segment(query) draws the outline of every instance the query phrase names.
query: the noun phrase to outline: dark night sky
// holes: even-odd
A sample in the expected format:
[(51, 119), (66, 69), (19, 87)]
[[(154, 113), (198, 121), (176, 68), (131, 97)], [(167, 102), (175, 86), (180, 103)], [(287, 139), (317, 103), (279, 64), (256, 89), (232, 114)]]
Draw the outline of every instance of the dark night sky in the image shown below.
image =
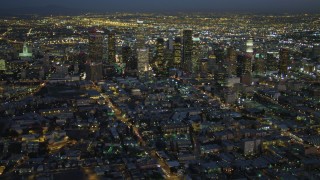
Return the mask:
[(236, 11), (243, 12), (247, 11), (254, 12), (279, 12), (277, 13), (286, 12), (320, 12), (320, 0), (3, 0), (1, 3), (1, 9), (19, 8), (23, 7), (39, 7), (53, 5), (61, 6), (71, 8), (87, 10), (108, 11), (220, 11)]

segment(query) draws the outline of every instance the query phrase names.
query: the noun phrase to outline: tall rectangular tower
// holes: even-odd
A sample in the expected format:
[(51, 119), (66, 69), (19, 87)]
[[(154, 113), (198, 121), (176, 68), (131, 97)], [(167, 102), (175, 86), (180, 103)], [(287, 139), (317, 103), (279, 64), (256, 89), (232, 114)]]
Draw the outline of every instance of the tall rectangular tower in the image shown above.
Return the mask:
[(103, 78), (102, 69), (103, 49), (103, 42), (104, 38), (103, 31), (99, 31), (98, 29), (94, 28), (90, 30), (89, 31), (89, 46), (88, 48), (89, 58), (86, 64), (86, 79), (89, 80), (94, 81), (98, 81), (102, 79)]
[(181, 43), (181, 39), (180, 37), (176, 37), (173, 44), (173, 54), (174, 58), (173, 62), (174, 60), (173, 64), (175, 68), (179, 68), (181, 67), (182, 57), (182, 52), (181, 47), (182, 47)]
[(89, 53), (89, 60), (92, 62), (101, 62), (103, 57), (103, 41), (104, 37), (103, 32), (98, 30), (99, 29), (94, 28), (90, 30), (89, 31), (89, 45), (88, 49)]
[(281, 77), (285, 77), (288, 73), (288, 69), (289, 57), (289, 50), (284, 48), (282, 48), (281, 50), (280, 48), (279, 56), (280, 54), (279, 61), (279, 74)]
[(116, 62), (116, 35), (114, 31), (110, 31), (108, 34), (108, 63), (111, 64), (115, 64)]
[(137, 49), (138, 63), (138, 74), (141, 75), (142, 75), (149, 70), (149, 50), (147, 49)]
[(192, 67), (192, 51), (193, 45), (192, 34), (193, 34), (192, 30), (184, 30), (183, 33), (183, 58), (182, 65), (183, 69), (187, 71), (191, 71)]

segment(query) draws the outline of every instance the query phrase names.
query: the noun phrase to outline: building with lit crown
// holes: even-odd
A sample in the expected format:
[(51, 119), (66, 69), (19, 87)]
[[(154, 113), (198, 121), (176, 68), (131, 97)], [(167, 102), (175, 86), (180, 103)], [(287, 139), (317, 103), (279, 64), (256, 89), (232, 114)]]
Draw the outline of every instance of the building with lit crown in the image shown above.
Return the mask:
[(30, 51), (29, 53), (29, 48), (27, 43), (25, 42), (23, 45), (23, 52), (21, 53), (19, 53), (19, 57), (22, 59), (28, 58), (32, 58), (33, 55)]

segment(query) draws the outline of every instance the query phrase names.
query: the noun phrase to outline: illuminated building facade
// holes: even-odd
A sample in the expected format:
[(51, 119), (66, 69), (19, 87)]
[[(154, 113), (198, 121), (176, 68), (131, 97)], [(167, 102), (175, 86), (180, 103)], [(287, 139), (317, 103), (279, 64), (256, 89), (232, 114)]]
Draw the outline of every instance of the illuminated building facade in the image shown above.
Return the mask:
[(19, 53), (19, 57), (23, 59), (26, 58), (31, 58), (33, 56), (31, 52), (29, 52), (28, 44), (25, 42), (23, 45), (23, 52), (21, 53)]
[(162, 38), (158, 38), (156, 44), (156, 49), (155, 64), (158, 70), (161, 71), (165, 70), (166, 69), (165, 65), (166, 66), (164, 54), (165, 47), (164, 44), (164, 39)]
[(138, 28), (137, 26), (136, 35), (136, 48), (139, 49), (143, 49), (145, 46), (145, 42), (144, 38), (145, 38), (143, 27), (143, 21), (137, 20)]
[(114, 31), (110, 31), (108, 34), (108, 62), (109, 64), (113, 64), (116, 63), (116, 35)]
[(174, 55), (173, 59), (174, 63), (173, 63), (175, 68), (179, 68), (181, 67), (182, 57), (182, 48), (181, 39), (180, 37), (176, 37), (174, 40), (173, 45), (173, 57)]
[(194, 36), (196, 37), (193, 37), (193, 41), (192, 56), (192, 67), (191, 72), (194, 74), (199, 73), (200, 67), (200, 53), (201, 55), (200, 46), (200, 38), (198, 36)]
[(183, 33), (183, 57), (182, 66), (185, 71), (192, 71), (192, 55), (193, 41), (192, 37), (193, 31), (191, 30), (184, 30)]
[(137, 67), (139, 75), (143, 75), (145, 72), (149, 71), (150, 67), (149, 62), (149, 50), (147, 49), (139, 49), (137, 50), (138, 60)]
[(246, 43), (246, 53), (248, 53), (252, 54), (253, 52), (253, 39), (248, 39)]

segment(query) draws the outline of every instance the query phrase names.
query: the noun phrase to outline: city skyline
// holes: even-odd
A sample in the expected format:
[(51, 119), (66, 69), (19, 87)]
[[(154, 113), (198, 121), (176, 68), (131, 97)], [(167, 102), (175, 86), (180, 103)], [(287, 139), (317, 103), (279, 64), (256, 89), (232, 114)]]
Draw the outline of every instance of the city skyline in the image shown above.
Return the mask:
[(155, 179), (159, 180), (224, 179), (320, 179), (320, 23), (319, 2), (312, 0), (219, 0), (168, 0), (156, 1), (138, 0), (134, 1), (124, 0), (115, 1), (101, 0), (86, 1), (60, 0), (52, 2), (36, 0), (21, 1), (4, 2), (0, 8), (0, 179)]
[[(60, 13), (66, 13), (70, 10), (77, 13), (85, 11), (88, 12), (114, 12), (118, 11), (123, 12), (127, 11), (130, 12), (239, 12), (262, 13), (317, 13), (320, 6), (320, 1), (312, 0), (302, 1), (304, 0), (262, 0), (258, 1), (254, 0), (229, 0), (225, 1), (215, 0), (200, 0), (196, 1), (190, 0), (174, 0), (172, 1), (168, 0), (156, 1), (140, 0), (136, 1), (122, 0), (118, 1), (100, 0), (89, 1), (81, 0), (80, 1), (72, 0), (65, 1), (59, 0), (53, 2), (51, 1), (45, 1), (31, 0), (27, 3), (23, 3), (19, 0), (14, 0), (12, 1), (8, 1), (2, 2), (2, 6), (0, 9), (5, 10), (1, 13), (5, 14), (8, 11), (7, 13), (16, 13), (20, 14), (26, 11), (26, 13), (38, 13), (40, 9), (43, 11), (48, 11), (49, 13), (52, 9), (56, 9)], [(48, 8), (46, 9), (42, 9), (40, 8)]]

